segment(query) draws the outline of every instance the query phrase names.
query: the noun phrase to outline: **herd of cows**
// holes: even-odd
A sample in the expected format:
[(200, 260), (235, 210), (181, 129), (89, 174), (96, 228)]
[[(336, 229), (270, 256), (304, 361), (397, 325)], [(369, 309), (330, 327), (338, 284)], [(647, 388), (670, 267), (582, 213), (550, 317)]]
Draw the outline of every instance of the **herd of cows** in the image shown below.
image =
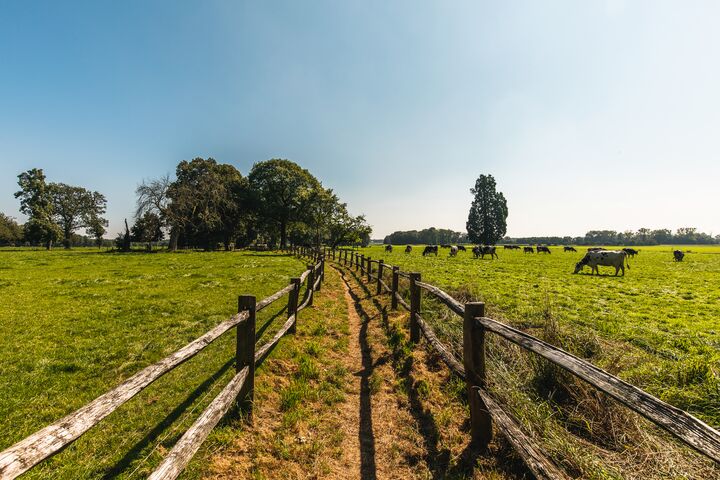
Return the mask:
[[(614, 267), (616, 276), (621, 272), (624, 277), (625, 268), (631, 268), (627, 259), (639, 254), (638, 250), (631, 248), (623, 248), (619, 250), (610, 250), (600, 247), (590, 247), (582, 259), (575, 264), (574, 274), (581, 272), (585, 266), (591, 267), (591, 274), (599, 274), (598, 266), (605, 266)], [(449, 257), (456, 257), (460, 251), (468, 251), (464, 245), (428, 245), (423, 248), (422, 256), (438, 255), (439, 249), (444, 248), (449, 249)], [(552, 254), (549, 246), (539, 245), (533, 246), (503, 245), (504, 250), (518, 250), (522, 248), (524, 253), (539, 253)], [(496, 246), (479, 245), (472, 248), (473, 257), (482, 259), (489, 254), (490, 259), (498, 258)], [(673, 250), (674, 261), (682, 261), (685, 253), (680, 250)], [(569, 246), (563, 246), (563, 252), (577, 252), (576, 248)], [(410, 254), (414, 248), (408, 244), (404, 250), (406, 254)], [(393, 245), (389, 244), (385, 246), (385, 252), (393, 252)]]

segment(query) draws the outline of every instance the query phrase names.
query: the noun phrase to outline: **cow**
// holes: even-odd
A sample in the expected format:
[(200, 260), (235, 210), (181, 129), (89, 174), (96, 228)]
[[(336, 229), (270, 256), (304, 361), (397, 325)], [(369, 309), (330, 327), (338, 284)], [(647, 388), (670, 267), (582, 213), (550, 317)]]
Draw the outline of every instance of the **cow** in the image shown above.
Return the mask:
[(685, 254), (680, 250), (675, 250), (673, 251), (674, 261), (679, 262), (683, 261), (684, 256)]
[(449, 255), (452, 257), (456, 256), (458, 252), (458, 247), (456, 246), (451, 246), (450, 249)]
[(472, 251), (474, 255), (474, 258), (479, 258), (484, 259), (484, 255), (489, 255), (493, 258), (499, 258), (496, 252), (496, 246), (475, 246)]
[(586, 250), (589, 252), (596, 252), (605, 250), (604, 248), (600, 247), (590, 247)]
[(405, 253), (407, 254), (411, 253), (412, 250), (412, 246), (411, 245), (407, 245), (405, 249)]
[(423, 255), (424, 256), (434, 253), (436, 257), (438, 254), (438, 246), (436, 245), (428, 245), (424, 248), (422, 256)]
[(385, 252), (390, 252), (390, 254), (393, 250), (393, 246), (390, 244), (389, 244), (385, 246)]
[(582, 260), (576, 264), (574, 272), (576, 274), (580, 272), (586, 265), (591, 267), (591, 274), (597, 273), (599, 275), (598, 265), (615, 267), (615, 275), (616, 277), (621, 270), (624, 277), (625, 273), (625, 267), (630, 268), (629, 264), (627, 264), (627, 255), (625, 251), (604, 250), (586, 253)]
[(639, 254), (639, 251), (635, 249), (631, 248), (623, 248), (622, 251), (624, 251), (628, 256), (629, 257), (633, 257), (638, 254)]
[(523, 249), (524, 253), (535, 253), (533, 247), (531, 246), (524, 246)]
[(447, 249), (451, 248), (451, 245), (447, 244), (444, 244), (440, 245), (440, 248), (449, 248)]
[(575, 252), (577, 251), (574, 247), (570, 246), (564, 246), (564, 252)]
[(551, 253), (550, 249), (546, 246), (537, 245), (537, 253), (541, 253), (541, 252), (549, 254), (551, 254)]
[(466, 251), (466, 247), (462, 245), (458, 245), (457, 247), (459, 251), (463, 251), (464, 252)]

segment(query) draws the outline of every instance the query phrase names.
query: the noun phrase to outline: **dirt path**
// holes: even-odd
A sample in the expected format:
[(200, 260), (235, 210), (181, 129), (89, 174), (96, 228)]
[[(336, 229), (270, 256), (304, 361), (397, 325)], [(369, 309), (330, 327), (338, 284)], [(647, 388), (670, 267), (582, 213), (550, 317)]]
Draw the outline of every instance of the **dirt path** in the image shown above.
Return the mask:
[(407, 337), (407, 313), (400, 311), (390, 312), (384, 298), (376, 295), (355, 273), (328, 265), (322, 290), (316, 294), (314, 305), (300, 313), (296, 333), (283, 339), (258, 371), (256, 378), (255, 420), (253, 426), (236, 421), (214, 431), (203, 459), (198, 459), (198, 474), (204, 478), (307, 479), (432, 479), (459, 478), (495, 479), (513, 478), (492, 459), (507, 457), (507, 452), (496, 448), (491, 456), (465, 459), (468, 438), (466, 408), (458, 399), (464, 385), (450, 376), (447, 370), (421, 347), (410, 348)]
[[(411, 415), (398, 401), (394, 389), (397, 380), (389, 361), (390, 353), (383, 340), (379, 315), (370, 317), (356, 300), (358, 293), (351, 290), (351, 282), (339, 272), (343, 278), (344, 298), (347, 305), (350, 340), (346, 364), (353, 374), (352, 385), (347, 400), (340, 407), (338, 413), (350, 428), (343, 446), (343, 465), (346, 478), (381, 479), (408, 478), (428, 478), (427, 470), (417, 463), (423, 453), (419, 445), (419, 434), (411, 427), (414, 423)], [(334, 472), (337, 478), (345, 477), (342, 472)]]

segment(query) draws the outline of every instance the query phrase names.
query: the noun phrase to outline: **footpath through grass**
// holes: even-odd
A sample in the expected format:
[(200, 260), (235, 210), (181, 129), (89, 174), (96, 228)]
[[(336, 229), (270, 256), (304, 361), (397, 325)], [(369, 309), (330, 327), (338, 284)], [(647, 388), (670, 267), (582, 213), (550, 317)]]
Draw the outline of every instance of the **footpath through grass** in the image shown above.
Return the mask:
[[(39, 251), (0, 249), (0, 370), (0, 450), (77, 409), (145, 367), (188, 343), (237, 311), (237, 295), (248, 293), (261, 299), (284, 286), (304, 270), (305, 262), (285, 255), (247, 252), (123, 254), (99, 252), (95, 250)], [(61, 453), (30, 471), (27, 478), (144, 478), (225, 384), (233, 373), (234, 334), (229, 332), (194, 358), (154, 383)], [(282, 300), (258, 316), (259, 344), (268, 340), (285, 319), (284, 311), (274, 322), (272, 317), (287, 304)]]

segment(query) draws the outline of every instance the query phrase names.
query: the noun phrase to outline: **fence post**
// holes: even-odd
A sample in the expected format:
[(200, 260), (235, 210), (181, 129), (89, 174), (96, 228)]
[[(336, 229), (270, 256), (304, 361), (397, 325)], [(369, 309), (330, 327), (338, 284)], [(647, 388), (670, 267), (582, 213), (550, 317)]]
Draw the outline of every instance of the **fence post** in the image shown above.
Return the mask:
[(410, 304), (411, 308), (410, 317), (410, 341), (417, 344), (420, 340), (420, 328), (418, 318), (420, 312), (421, 300), (420, 288), (416, 282), (421, 280), (421, 273), (414, 272), (410, 274)]
[(378, 262), (377, 281), (376, 295), (380, 295), (382, 292), (382, 283), (381, 283), (383, 272), (384, 262), (381, 258)]
[(254, 395), (255, 358), (256, 328), (256, 297), (249, 295), (242, 295), (238, 297), (238, 313), (248, 311), (248, 317), (245, 321), (238, 324), (236, 328), (236, 349), (235, 362), (236, 372), (240, 372), (243, 368), (248, 367), (248, 373), (243, 386), (238, 395), (238, 405), (247, 412), (247, 418), (252, 424)]
[(397, 310), (398, 302), (396, 296), (398, 291), (399, 277), (399, 266), (393, 266), (392, 271), (392, 275), (391, 298), (391, 310)]
[(361, 276), (364, 275), (365, 271), (365, 258), (363, 254), (359, 254), (359, 259), (360, 269), (359, 271)]
[(476, 391), (478, 387), (484, 388), (486, 375), (485, 366), (485, 329), (474, 318), (484, 316), (484, 303), (480, 302), (465, 303), (463, 338), (463, 359), (466, 378), (468, 401), (470, 407), (471, 425), (471, 442), (482, 449), (486, 449), (492, 439), (492, 423), (488, 409)]
[(371, 257), (368, 256), (367, 259), (367, 282), (370, 283), (372, 279), (371, 274), (372, 276), (372, 268)]
[(326, 257), (324, 254), (321, 258), (320, 270), (321, 276), (321, 284), (324, 283), (325, 279), (325, 263)]
[(299, 298), (300, 284), (300, 278), (291, 278), (290, 283), (294, 285), (294, 287), (289, 294), (287, 312), (288, 310), (288, 318), (295, 314), (295, 320), (292, 325), (288, 330), (289, 333), (296, 333), (298, 299)]
[(313, 304), (314, 291), (313, 287), (315, 280), (315, 270), (314, 265), (308, 263), (307, 267), (310, 271), (307, 280), (307, 290), (309, 297), (307, 306), (312, 306)]

